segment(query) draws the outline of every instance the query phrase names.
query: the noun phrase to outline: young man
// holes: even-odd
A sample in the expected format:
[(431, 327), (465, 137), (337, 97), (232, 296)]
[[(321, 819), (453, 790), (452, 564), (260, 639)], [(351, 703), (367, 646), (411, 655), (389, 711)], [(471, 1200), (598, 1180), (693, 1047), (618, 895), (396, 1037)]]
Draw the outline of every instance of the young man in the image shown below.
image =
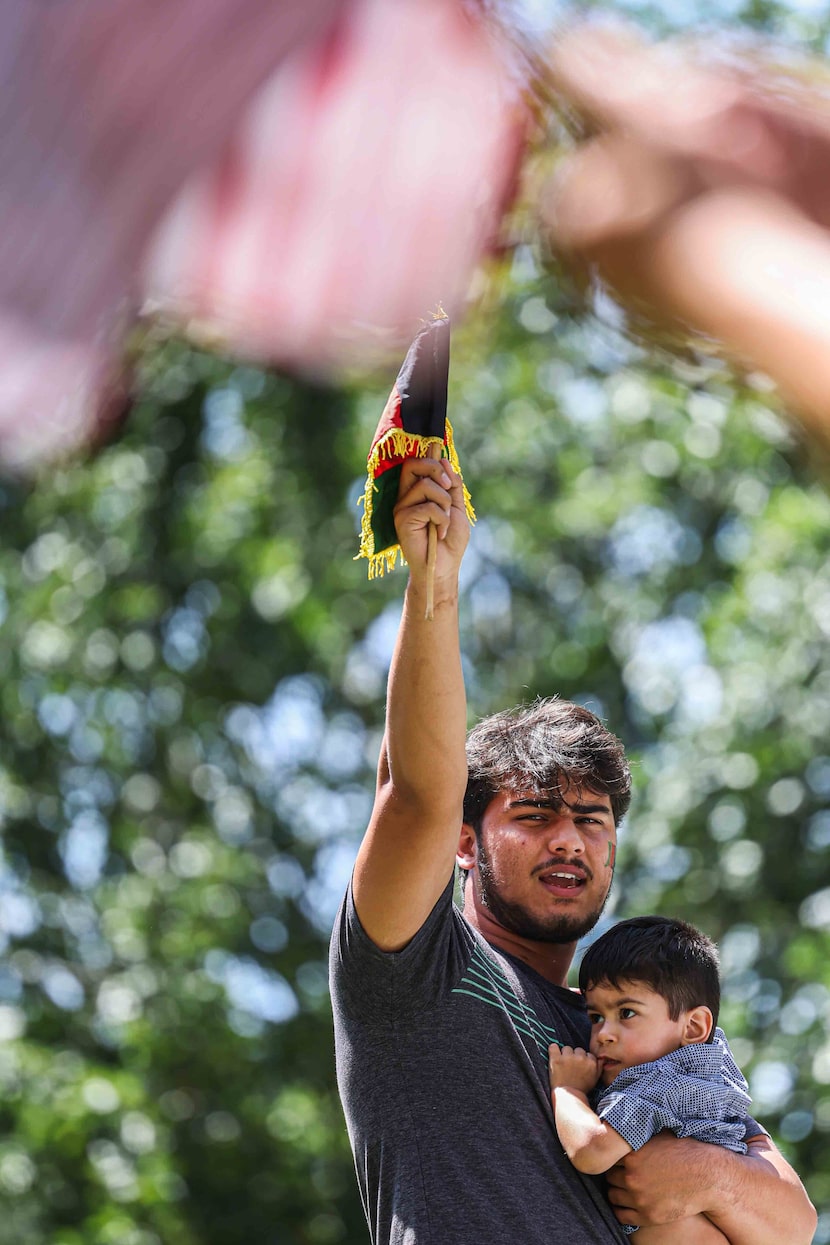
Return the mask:
[[(809, 1245), (816, 1217), (797, 1178), (756, 1123), (747, 1120), (747, 1156), (672, 1136), (659, 1136), (608, 1174), (608, 1186), (572, 1167), (555, 1133), (546, 1066), (550, 1042), (586, 1047), (590, 1030), (581, 1000), (565, 987), (576, 940), (596, 923), (611, 886), (618, 820), (627, 806), (629, 777), (618, 742), (585, 710), (552, 702), (515, 719), (499, 715), (474, 731), (469, 754), (474, 781), (467, 790), (466, 709), (458, 639), (458, 572), (469, 535), (461, 484), (443, 462), (413, 459), (403, 467), (395, 527), (411, 573), (390, 681), (374, 811), (332, 939), (331, 972), (339, 1084), (370, 1232), (374, 1245), (565, 1245), (602, 1245), (624, 1239), (618, 1224), (650, 1225), (706, 1214), (732, 1245)], [(424, 620), (428, 524), (438, 526), (434, 620)], [(454, 860), (467, 873), (463, 916), (451, 903)]]

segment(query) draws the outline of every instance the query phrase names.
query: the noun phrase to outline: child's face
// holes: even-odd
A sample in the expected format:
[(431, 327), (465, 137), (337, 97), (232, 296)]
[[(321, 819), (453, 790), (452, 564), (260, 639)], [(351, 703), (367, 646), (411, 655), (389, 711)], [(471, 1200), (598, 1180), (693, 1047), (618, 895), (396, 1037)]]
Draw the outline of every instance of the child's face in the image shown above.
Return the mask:
[(632, 981), (613, 986), (607, 983), (591, 986), (586, 992), (587, 1011), (592, 1024), (590, 1051), (598, 1060), (600, 1068), (600, 1084), (607, 1086), (623, 1069), (659, 1058), (678, 1049), (687, 1042), (687, 1013), (683, 1013), (675, 1020), (670, 1019), (668, 1004), (664, 998), (642, 983)]

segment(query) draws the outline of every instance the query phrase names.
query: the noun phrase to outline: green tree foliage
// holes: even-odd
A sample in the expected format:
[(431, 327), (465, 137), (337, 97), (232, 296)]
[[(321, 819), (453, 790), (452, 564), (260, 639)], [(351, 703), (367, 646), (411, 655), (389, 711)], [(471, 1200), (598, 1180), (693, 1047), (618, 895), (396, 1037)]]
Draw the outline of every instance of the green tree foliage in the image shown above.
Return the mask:
[[(366, 1238), (335, 1089), (324, 961), (328, 931), (366, 820), (403, 577), (368, 584), (355, 552), (363, 460), (390, 378), (332, 391), (226, 363), (176, 343), (151, 343), (142, 361), (142, 398), (126, 426), (88, 461), (52, 470), (31, 486), (7, 480), (1, 493), (0, 810), (3, 828), (0, 995), (0, 1242), (49, 1241), (59, 1245), (234, 1245), (241, 1240), (319, 1245)], [(450, 402), (463, 465), (480, 516), (465, 567), (461, 624), (472, 713), (480, 714), (532, 695), (558, 692), (597, 708), (633, 750), (637, 792), (621, 847), (615, 912), (673, 911), (700, 923), (723, 945), (726, 1026), (749, 1076), (758, 1112), (803, 1174), (824, 1216), (817, 1241), (830, 1241), (830, 657), (830, 501), (816, 465), (772, 405), (763, 376), (735, 388), (716, 360), (690, 352), (678, 363), (633, 346), (610, 303), (584, 315), (560, 273), (542, 274), (531, 250), (519, 250), (495, 311), (470, 320), (457, 336)]]
[[(335, 1087), (325, 969), (327, 935), (367, 818), (403, 577), (367, 584), (363, 564), (354, 561), (364, 458), (391, 379), (383, 375), (335, 391), (223, 361), (175, 342), (149, 341), (140, 364), (140, 399), (127, 424), (88, 460), (51, 469), (34, 483), (0, 482), (0, 1245), (337, 1245), (366, 1239)], [(726, 1029), (749, 1078), (757, 1112), (801, 1172), (822, 1214), (816, 1242), (830, 1243), (830, 506), (825, 469), (782, 417), (762, 375), (735, 384), (715, 358), (689, 350), (680, 360), (634, 345), (614, 306), (598, 296), (589, 314), (561, 272), (542, 272), (531, 248), (520, 248), (491, 301), (456, 333), (450, 406), (462, 463), (480, 517), (465, 564), (461, 626), (472, 715), (558, 692), (591, 705), (625, 739), (634, 759), (636, 794), (620, 849), (614, 913), (673, 912), (701, 924), (722, 946)], [(827, 20), (815, 7), (756, 0), (741, 10), (629, 0), (625, 9), (659, 32), (703, 20), (823, 49)]]
[(332, 1081), (324, 946), (335, 900), (368, 804), (365, 710), (339, 690), (348, 653), (370, 621), (373, 603), (352, 563), (354, 524), (348, 495), (355, 473), (347, 433), (352, 399), (237, 368), (173, 345), (148, 352), (142, 402), (122, 435), (90, 462), (58, 470), (29, 489), (9, 481), (2, 491), (0, 805), (3, 827), (0, 921), (5, 952), (0, 975), (1, 1241), (134, 1245), (359, 1239), (362, 1217), (351, 1190), (350, 1161)]

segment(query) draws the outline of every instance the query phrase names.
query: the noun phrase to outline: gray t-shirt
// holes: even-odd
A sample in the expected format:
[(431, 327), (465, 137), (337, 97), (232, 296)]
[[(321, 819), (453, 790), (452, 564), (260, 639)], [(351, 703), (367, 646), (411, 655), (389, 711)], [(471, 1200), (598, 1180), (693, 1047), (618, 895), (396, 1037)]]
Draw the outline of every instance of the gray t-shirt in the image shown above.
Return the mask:
[(493, 948), (470, 927), (453, 903), (451, 883), (414, 939), (400, 953), (382, 953), (362, 930), (349, 891), (335, 925), (331, 946), (331, 975), (338, 1081), (373, 1245), (610, 1245), (626, 1240), (605, 1199), (603, 1179), (580, 1174), (570, 1163), (556, 1135), (550, 1098), (546, 1051), (551, 1042), (587, 1047), (590, 1028), (580, 996), (552, 984), (520, 961)]

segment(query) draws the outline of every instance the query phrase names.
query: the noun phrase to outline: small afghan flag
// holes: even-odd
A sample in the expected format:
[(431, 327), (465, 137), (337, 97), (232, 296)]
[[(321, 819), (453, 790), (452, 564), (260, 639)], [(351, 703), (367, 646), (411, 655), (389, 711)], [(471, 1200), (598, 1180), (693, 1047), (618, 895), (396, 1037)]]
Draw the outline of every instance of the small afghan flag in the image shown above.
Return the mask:
[[(456, 473), (460, 474), (451, 425), (446, 415), (449, 360), (450, 320), (442, 312), (419, 331), (409, 348), (374, 435), (368, 458), (359, 557), (369, 558), (369, 579), (374, 578), (393, 568), (401, 551), (394, 526), (393, 511), (397, 501), (401, 466), (406, 459), (414, 457), (447, 458)], [(465, 506), (471, 522), (476, 519), (469, 494), (464, 485)]]

